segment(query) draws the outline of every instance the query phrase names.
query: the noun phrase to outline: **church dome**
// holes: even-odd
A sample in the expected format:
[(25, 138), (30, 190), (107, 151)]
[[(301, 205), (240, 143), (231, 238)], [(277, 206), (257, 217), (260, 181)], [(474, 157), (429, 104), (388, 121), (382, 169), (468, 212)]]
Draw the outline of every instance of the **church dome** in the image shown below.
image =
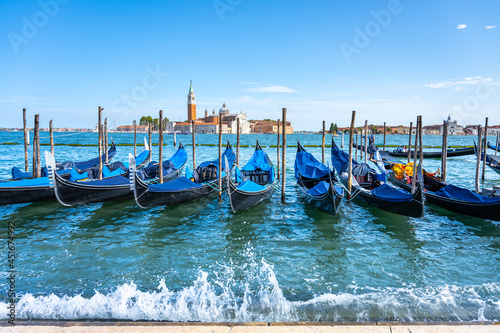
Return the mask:
[(225, 104), (225, 102), (222, 107), (219, 111), (219, 114), (225, 115), (229, 114), (229, 111)]

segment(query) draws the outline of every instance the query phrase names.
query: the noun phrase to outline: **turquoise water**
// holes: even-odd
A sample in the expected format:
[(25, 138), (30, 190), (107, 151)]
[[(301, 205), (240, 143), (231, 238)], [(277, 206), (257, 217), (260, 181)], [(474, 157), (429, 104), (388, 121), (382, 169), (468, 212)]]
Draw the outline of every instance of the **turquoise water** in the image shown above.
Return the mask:
[[(0, 207), (1, 236), (5, 271), (1, 272), (0, 288), (7, 290), (7, 223), (16, 221), (16, 233), (18, 317), (30, 319), (100, 319), (188, 321), (441, 321), (500, 320), (500, 223), (457, 214), (429, 205), (422, 219), (409, 218), (381, 211), (364, 204), (344, 202), (337, 217), (327, 215), (304, 203), (293, 179), (294, 148), (287, 148), (286, 203), (282, 203), (277, 193), (268, 201), (245, 212), (233, 214), (226, 196), (220, 201), (215, 197), (174, 207), (143, 210), (137, 207), (133, 199), (75, 207), (65, 207), (56, 202), (17, 205)], [(475, 164), (473, 155), (448, 159), (448, 181), (472, 189)], [(12, 165), (23, 166), (23, 146), (0, 146), (0, 178), (8, 177)], [(82, 160), (96, 156), (97, 147), (74, 147), (56, 146), (56, 158)], [(87, 133), (56, 137), (56, 142), (95, 143), (97, 134)], [(276, 143), (276, 135), (244, 135), (241, 144), (255, 144), (255, 140), (266, 146)], [(288, 143), (321, 144), (321, 135), (288, 135)], [(217, 157), (217, 147), (199, 146), (196, 158), (198, 163)], [(449, 145), (472, 145), (473, 136), (451, 136)], [(500, 176), (487, 168), (484, 186), (500, 185)], [(133, 134), (111, 134), (116, 143), (133, 143)], [(115, 160), (125, 160), (134, 147), (118, 147)], [(18, 140), (23, 133), (0, 133), (0, 142)], [(217, 135), (197, 135), (197, 143), (217, 143)], [(387, 144), (407, 144), (408, 136), (388, 136)], [(7, 318), (7, 298), (3, 292), (0, 297), (0, 317)], [(424, 136), (424, 145), (441, 145), (441, 137)], [(172, 137), (166, 135), (165, 157), (173, 155)], [(253, 152), (253, 148), (241, 148), (240, 160), (244, 163)], [(425, 160), (425, 168), (435, 171), (440, 164), (440, 160)], [(189, 145), (192, 137), (178, 135), (177, 140)], [(263, 149), (276, 161), (276, 147)], [(321, 148), (305, 148), (320, 159)], [(235, 135), (224, 135), (224, 140), (236, 144)], [(191, 163), (191, 146), (187, 148)], [(382, 137), (377, 137), (376, 143), (382, 143)]]

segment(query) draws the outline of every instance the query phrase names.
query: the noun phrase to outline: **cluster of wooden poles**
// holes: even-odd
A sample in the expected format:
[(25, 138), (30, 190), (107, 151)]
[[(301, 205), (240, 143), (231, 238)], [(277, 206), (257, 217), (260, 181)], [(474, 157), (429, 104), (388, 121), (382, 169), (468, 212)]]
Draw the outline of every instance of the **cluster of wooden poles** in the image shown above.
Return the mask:
[[(282, 119), (277, 119), (277, 179), (280, 180), (280, 170), (281, 174), (282, 190), (281, 195), (283, 202), (285, 199), (286, 149), (282, 149), (280, 154), (280, 147), (286, 147), (286, 108), (282, 108)], [(107, 118), (102, 122), (102, 114), (103, 108), (98, 106), (98, 143), (99, 165), (99, 179), (102, 179), (103, 155), (104, 154), (104, 163), (108, 163), (108, 137)], [(33, 163), (33, 178), (41, 177), (39, 123), (39, 114), (34, 114)], [(443, 121), (442, 157), (441, 166), (441, 179), (446, 182), (447, 164), (448, 126), (447, 122)], [(28, 152), (29, 140), (28, 129), (26, 125), (26, 109), (23, 107), (23, 119), (25, 166), (25, 171), (29, 172)], [(487, 141), (488, 118), (486, 118), (484, 129), (484, 146), (481, 140), (483, 136), (482, 126), (478, 124), (478, 150), (486, 157)], [(421, 116), (417, 116), (415, 143), (414, 148), (419, 146), (420, 164), (422, 164), (422, 127)], [(354, 126), (356, 111), (353, 110), (349, 135), (349, 156), (352, 156), (352, 151), (354, 140), (354, 134), (356, 134), (356, 147), (358, 146), (358, 132)], [(163, 110), (159, 110), (159, 164), (162, 165), (163, 159)], [(368, 154), (367, 150), (368, 144), (368, 121), (365, 120), (364, 128), (361, 132), (361, 141), (364, 133), (364, 152), (362, 148), (360, 155), (367, 162)], [(193, 171), (196, 167), (195, 123), (192, 119), (192, 129)], [(236, 164), (239, 165), (240, 136), (240, 119), (237, 118), (237, 145)], [(409, 133), (408, 154), (407, 163), (411, 162), (411, 155), (413, 124), (410, 121)], [(219, 162), (222, 155), (222, 115), (219, 115)], [(481, 154), (478, 154), (476, 166), (476, 193), (479, 193), (479, 179)], [(49, 129), (51, 152), (54, 156), (53, 121), (49, 120)], [(322, 163), (325, 164), (325, 121), (323, 121), (322, 136)], [(134, 156), (137, 156), (137, 124), (134, 120)], [(383, 139), (383, 150), (386, 150), (386, 122), (384, 122)], [(483, 158), (483, 163), (481, 180), (484, 181), (485, 176), (486, 158)], [(151, 144), (152, 126), (150, 122), (148, 128), (149, 143)], [(163, 182), (163, 169), (159, 167), (159, 180)], [(352, 158), (350, 158), (349, 174), (352, 170)], [(176, 147), (176, 136), (174, 130), (173, 143)], [(341, 148), (343, 148), (344, 138), (344, 133), (342, 133)], [(499, 138), (497, 133), (496, 145), (498, 148)], [(219, 194), (221, 193), (221, 181), (219, 181)], [(416, 154), (414, 154), (414, 166), (416, 166)], [(351, 190), (351, 183), (349, 179), (349, 193)], [(356, 148), (355, 159), (357, 160), (357, 153), (358, 149)], [(497, 149), (494, 154), (497, 155)], [(219, 171), (219, 180), (221, 176)]]
[[(102, 179), (102, 148), (105, 144), (107, 148), (107, 133), (106, 118), (104, 126), (101, 125), (102, 112), (103, 108), (98, 106), (99, 152), (99, 171), (100, 179)], [(280, 124), (282, 132), (282, 147), (286, 147), (286, 108), (282, 108), (282, 120), (277, 120), (278, 127), (277, 146), (277, 179), (280, 180)], [(159, 165), (163, 165), (163, 110), (159, 110)], [(222, 115), (219, 115), (218, 129), (219, 135), (218, 152), (219, 170), (223, 164), (222, 155)], [(195, 121), (191, 120), (192, 132), (192, 148), (193, 170), (196, 169), (196, 160)], [(238, 117), (237, 122), (237, 128), (236, 165), (239, 165), (240, 137), (240, 120)], [(281, 171), (282, 191), (281, 196), (283, 202), (285, 199), (285, 176), (286, 168), (282, 166)], [(137, 128), (135, 120), (134, 122), (134, 156), (136, 156), (137, 134)], [(221, 172), (218, 172), (219, 198), (222, 193), (222, 183)], [(282, 149), (281, 160), (281, 165), (286, 166), (286, 149)], [(159, 166), (159, 182), (163, 184), (163, 168)], [(323, 164), (324, 162), (325, 124), (323, 120)], [(151, 124), (149, 124), (148, 129), (149, 142), (151, 143)], [(176, 145), (176, 136), (174, 130), (174, 148)], [(107, 149), (105, 149), (106, 153), (106, 163), (107, 161)], [(151, 161), (151, 153), (150, 158)]]
[[(486, 117), (484, 131), (484, 146), (483, 143), (483, 133), (481, 124), (478, 125), (478, 141), (475, 178), (475, 193), (480, 193), (479, 183), (480, 175), (481, 153), (484, 156), (482, 166), (481, 182), (485, 180), (487, 140), (488, 117)], [(442, 181), (446, 181), (447, 167), (448, 125), (447, 121), (443, 121), (441, 172), (441, 177)], [(422, 116), (418, 116), (417, 119), (415, 143), (414, 146), (416, 152), (418, 146), (419, 162), (421, 166), (423, 162), (422, 127)], [(354, 127), (355, 117), (356, 111), (352, 111), (352, 116), (350, 129), (349, 152), (349, 175), (352, 171), (352, 163), (353, 133), (356, 132), (356, 154), (355, 158), (357, 161), (358, 134)], [(364, 149), (364, 163), (367, 163), (368, 134), (368, 121), (365, 119), (364, 132), (365, 136), (364, 147), (361, 151), (360, 158), (362, 158)], [(412, 152), (411, 148), (412, 141), (413, 123), (410, 121), (407, 164), (411, 162), (411, 158)], [(384, 121), (383, 144), (383, 151), (386, 147), (386, 124)], [(323, 120), (323, 161), (324, 159), (324, 129), (325, 123)], [(414, 170), (417, 170), (416, 166), (417, 154), (414, 154)], [(412, 194), (415, 190), (415, 177), (413, 177), (412, 188)], [(351, 180), (349, 177), (348, 189), (351, 193)], [(498, 148), (499, 140), (499, 134), (497, 134), (496, 145)], [(342, 149), (344, 140), (342, 132)], [(495, 155), (497, 155), (497, 149), (495, 149)]]

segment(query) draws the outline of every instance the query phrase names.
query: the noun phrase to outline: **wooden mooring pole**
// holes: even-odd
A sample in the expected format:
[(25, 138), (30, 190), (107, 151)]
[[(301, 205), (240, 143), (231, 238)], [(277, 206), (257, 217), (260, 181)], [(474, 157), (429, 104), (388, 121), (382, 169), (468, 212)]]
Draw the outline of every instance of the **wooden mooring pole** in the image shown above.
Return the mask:
[(383, 135), (383, 149), (385, 152), (386, 146), (386, 122), (384, 122)]
[(443, 129), (442, 146), (442, 150), (441, 171), (441, 177), (442, 181), (446, 181), (447, 167), (447, 156), (448, 136), (448, 123), (445, 121), (443, 121)]
[(411, 159), (411, 147), (412, 131), (412, 127), (413, 123), (411, 122), (410, 121), (409, 135), (408, 152), (407, 164), (408, 163), (410, 163)]
[(476, 194), (479, 194), (480, 189), (479, 189), (480, 169), (481, 154), (482, 148), (482, 129), (481, 125), (478, 125), (478, 151), (476, 163), (475, 185), (475, 190)]
[[(488, 123), (488, 117), (486, 117), (485, 122), (484, 132), (483, 155), (484, 156), (483, 159), (482, 172), (481, 181), (484, 181), (485, 177), (486, 161), (487, 145), (487, 141)], [(481, 150), (478, 151), (480, 152), (479, 154), (481, 157)]]
[(49, 123), (49, 131), (50, 141), (51, 153), (54, 157), (54, 146), (53, 129), (53, 120), (50, 120)]
[(353, 135), (355, 119), (356, 111), (352, 111), (352, 116), (350, 128), (349, 147), (349, 154), (348, 175), (348, 199), (352, 198), (351, 197), (352, 183), (352, 159), (353, 139)]
[(325, 121), (323, 121), (322, 136), (322, 163), (325, 164)]
[(419, 127), (419, 116), (417, 116), (417, 122), (415, 128), (415, 141), (413, 157), (413, 163), (412, 182), (412, 192), (410, 193), (414, 194), (416, 189), (416, 185), (417, 157), (417, 151), (419, 135), (418, 129)]
[(103, 110), (101, 106), (99, 106), (98, 109), (98, 123), (97, 127), (98, 131), (98, 147), (99, 161), (99, 165), (98, 170), (99, 180), (102, 180), (103, 160), (102, 162), (102, 143), (101, 145), (102, 139), (101, 125), (102, 121), (102, 110)]
[(193, 166), (193, 173), (196, 168), (196, 153), (195, 134), (195, 124), (194, 120), (191, 121), (192, 133), (192, 142)]
[(175, 148), (176, 146), (176, 132), (174, 128), (173, 135), (173, 142)]
[(365, 120), (365, 124), (364, 129), (365, 133), (364, 148), (364, 162), (366, 165), (367, 161), (367, 156), (368, 150), (367, 152), (368, 138), (368, 129), (367, 120)]
[(41, 177), (40, 153), (40, 147), (39, 126), (39, 114), (34, 115), (34, 129), (33, 150), (33, 178), (37, 178)]
[(136, 120), (133, 121), (134, 135), (134, 157), (138, 156), (137, 155), (137, 125)]
[(498, 147), (499, 143), (499, 139), (500, 133), (497, 133), (496, 140), (495, 152), (495, 156), (497, 156), (497, 153), (499, 149)]
[(24, 139), (24, 143), (25, 163), (25, 172), (28, 172), (29, 170), (29, 161), (28, 150), (29, 140), (28, 135), (29, 137), (26, 121), (26, 110), (27, 109), (23, 108), (23, 125)]
[(282, 202), (285, 202), (285, 197), (286, 175), (286, 126), (287, 128), (286, 119), (286, 113), (287, 109), (286, 108), (282, 108), (282, 141), (283, 139), (282, 148), (282, 177), (281, 182), (282, 180), (281, 198)]
[(240, 118), (237, 118), (237, 144), (236, 165), (240, 166), (239, 165), (239, 161), (240, 145)]
[(152, 160), (152, 133), (151, 122), (148, 122), (148, 143), (150, 148), (149, 161), (150, 163)]
[[(422, 115), (418, 116), (418, 123), (419, 123), (418, 127), (419, 137), (419, 164), (422, 168), (423, 164), (423, 138), (422, 131), (423, 133), (422, 126)], [(423, 179), (419, 179), (419, 183), (418, 186), (422, 186), (420, 185), (423, 181)]]
[(107, 163), (109, 162), (108, 149), (108, 131), (107, 120), (107, 116), (104, 120), (104, 149), (105, 159), (105, 163)]
[(344, 146), (344, 131), (342, 131), (341, 136), (341, 148), (345, 147)]
[(355, 158), (353, 159), (357, 160), (358, 158), (358, 131), (356, 128), (356, 143), (355, 154)]
[[(222, 193), (222, 176), (223, 167), (222, 169), (223, 164), (222, 157), (222, 125), (223, 115), (219, 113), (219, 134), (218, 155), (219, 164), (218, 162), (219, 169), (218, 172), (218, 195), (219, 199), (221, 199)], [(194, 120), (193, 123), (194, 125)]]
[(159, 113), (159, 182), (163, 184), (163, 110), (160, 110)]
[(280, 180), (280, 119), (277, 119), (277, 180)]

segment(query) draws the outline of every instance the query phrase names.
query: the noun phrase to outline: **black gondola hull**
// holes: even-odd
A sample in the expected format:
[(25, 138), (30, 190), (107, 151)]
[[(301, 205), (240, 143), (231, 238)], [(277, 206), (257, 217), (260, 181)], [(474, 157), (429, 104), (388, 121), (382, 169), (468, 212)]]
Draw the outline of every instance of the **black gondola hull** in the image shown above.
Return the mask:
[[(417, 189), (412, 201), (400, 202), (392, 202), (386, 201), (376, 197), (368, 192), (359, 189), (353, 186), (354, 191), (352, 195), (355, 199), (363, 201), (373, 206), (386, 211), (405, 216), (413, 217), (418, 218), (423, 216), (424, 212), (425, 199), (424, 198), (421, 189)], [(347, 187), (347, 180), (341, 177), (343, 182)]]
[[(481, 204), (469, 202), (462, 200), (453, 199), (440, 196), (428, 190), (425, 194), (427, 202), (454, 212), (471, 216), (499, 221), (500, 221), (500, 204)], [(391, 173), (388, 178), (392, 183), (411, 191), (411, 184), (408, 184), (396, 178)]]
[[(80, 205), (84, 204), (102, 202), (125, 198), (132, 196), (133, 192), (129, 184), (123, 185), (104, 186), (92, 185), (91, 182), (85, 182), (79, 183), (66, 180), (55, 173), (55, 177), (49, 176), (53, 179), (56, 198), (62, 204), (66, 206)], [(118, 177), (123, 177), (120, 174)]]
[[(452, 149), (447, 149), (447, 157), (453, 157), (471, 155), (475, 154), (474, 148), (456, 148)], [(442, 158), (442, 151), (437, 151), (435, 152), (423, 152), (423, 158), (435, 158), (437, 159)], [(408, 157), (408, 152), (396, 152), (387, 150), (383, 151), (380, 151), (386, 153), (393, 157), (406, 158)], [(353, 143), (353, 147), (364, 151), (364, 146), (360, 145)], [(411, 154), (411, 158), (413, 158), (414, 153), (412, 150)], [(417, 151), (417, 159), (420, 155)]]
[(215, 193), (218, 186), (218, 181), (213, 181), (204, 185), (200, 188), (188, 190), (167, 192), (150, 192), (147, 185), (136, 177), (135, 176), (134, 185), (134, 194), (136, 202), (141, 208), (149, 208), (161, 206), (172, 206), (187, 202), (195, 201), (203, 198)]
[(230, 178), (228, 181), (228, 194), (233, 212), (235, 213), (246, 210), (257, 205), (263, 201), (269, 198), (273, 194), (274, 190), (274, 186), (270, 185), (264, 190), (257, 192), (252, 192), (242, 191), (238, 190), (236, 185)]
[(22, 187), (0, 188), (0, 205), (6, 205), (46, 201), (55, 200), (54, 190), (48, 186), (37, 186), (35, 187)]
[(303, 198), (307, 203), (324, 212), (335, 216), (339, 210), (343, 196), (338, 194), (334, 189), (331, 183), (328, 192), (323, 195), (319, 196), (314, 196), (307, 193), (308, 189), (302, 182), (298, 182), (300, 189), (301, 194)]

